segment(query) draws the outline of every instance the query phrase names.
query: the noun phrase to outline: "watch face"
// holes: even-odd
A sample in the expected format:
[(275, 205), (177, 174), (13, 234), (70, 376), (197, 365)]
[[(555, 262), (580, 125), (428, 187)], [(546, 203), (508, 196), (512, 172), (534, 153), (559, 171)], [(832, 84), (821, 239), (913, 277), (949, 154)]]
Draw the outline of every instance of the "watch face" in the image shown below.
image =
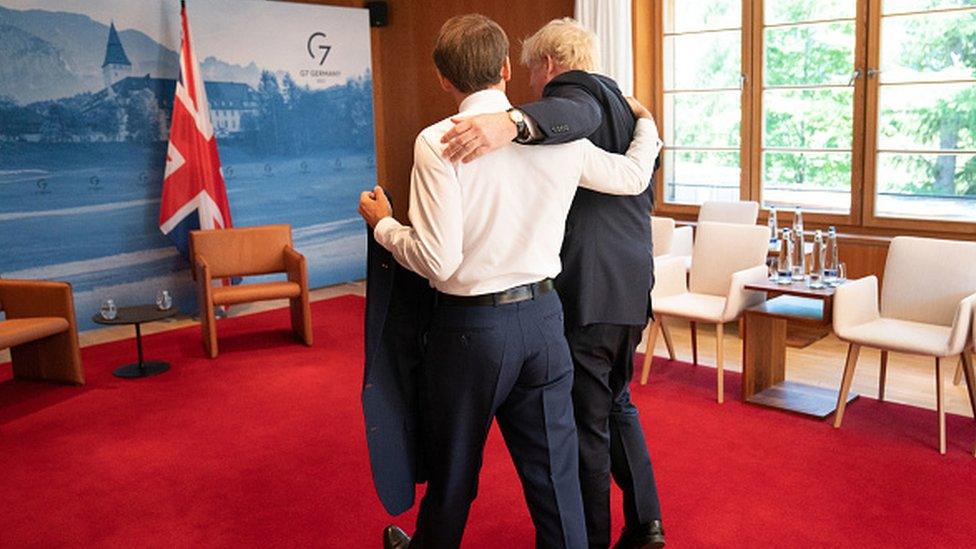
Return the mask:
[(511, 109), (508, 114), (511, 120), (516, 124), (520, 124), (524, 122), (524, 117), (521, 111), (515, 109)]

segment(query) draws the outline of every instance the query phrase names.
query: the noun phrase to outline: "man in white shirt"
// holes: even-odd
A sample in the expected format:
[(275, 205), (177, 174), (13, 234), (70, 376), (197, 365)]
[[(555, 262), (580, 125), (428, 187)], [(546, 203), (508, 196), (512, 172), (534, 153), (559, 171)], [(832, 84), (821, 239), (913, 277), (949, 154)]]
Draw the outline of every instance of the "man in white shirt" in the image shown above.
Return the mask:
[[(640, 119), (626, 156), (608, 154), (585, 140), (548, 147), (506, 146), (468, 164), (452, 164), (443, 157), (439, 139), (454, 125), (448, 118), (423, 130), (415, 142), (408, 227), (395, 221), (382, 189), (362, 193), (359, 211), (374, 230), (375, 239), (406, 267), (428, 278), (438, 293), (438, 302), (427, 338), (422, 399), (425, 458), (429, 478), (412, 541), (386, 533), (386, 546), (459, 547), (470, 507), (476, 493), (483, 449), (492, 419), (496, 417), (521, 479), (535, 530), (538, 547), (587, 547), (578, 471), (578, 445), (571, 396), (573, 366), (563, 331), (562, 307), (551, 281), (560, 271), (559, 255), (566, 217), (578, 186), (619, 195), (636, 195), (646, 190), (661, 143), (650, 118)], [(511, 109), (503, 90), (510, 75), (507, 38), (499, 25), (481, 15), (467, 15), (449, 19), (440, 30), (434, 54), (441, 86), (459, 103), (459, 117)]]

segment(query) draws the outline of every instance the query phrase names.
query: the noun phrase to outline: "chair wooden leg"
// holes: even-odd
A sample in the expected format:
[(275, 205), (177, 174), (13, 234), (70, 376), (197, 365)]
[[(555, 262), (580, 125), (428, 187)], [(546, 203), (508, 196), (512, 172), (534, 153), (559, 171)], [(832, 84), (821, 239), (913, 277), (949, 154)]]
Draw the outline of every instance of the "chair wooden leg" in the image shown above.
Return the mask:
[[(961, 383), (963, 375), (963, 367), (962, 358), (960, 358), (955, 371), (953, 380), (953, 384), (957, 386)], [(961, 356), (965, 356), (966, 352), (965, 351)]]
[(646, 341), (646, 346), (640, 382), (641, 385), (646, 385), (652, 360), (657, 337), (661, 325), (663, 321), (663, 317), (658, 315), (649, 325)]
[(722, 323), (716, 324), (716, 357), (717, 379), (717, 397), (720, 404), (724, 402), (724, 327)]
[(202, 334), (205, 351), (208, 357), (212, 359), (218, 357), (218, 351), (215, 309), (212, 303), (206, 303), (201, 306), (201, 311), (200, 318)]
[(835, 412), (834, 427), (840, 428), (846, 406), (847, 399), (852, 382), (860, 349), (860, 345), (852, 343), (849, 346), (841, 387), (839, 391), (837, 407)]
[(942, 455), (946, 453), (945, 415), (944, 402), (944, 394), (942, 370), (942, 359), (936, 356), (936, 391), (937, 409), (939, 424), (939, 450)]
[(974, 367), (973, 356), (968, 352), (964, 352), (961, 357), (961, 361), (960, 365), (965, 376), (967, 387), (967, 392), (975, 419), (976, 417), (976, 373), (974, 373)]
[[(967, 390), (974, 416), (976, 418), (976, 372), (974, 372), (974, 362), (973, 355), (968, 351), (964, 351), (961, 358), (961, 364), (967, 385)], [(976, 447), (974, 447), (974, 457), (976, 457)]]
[(883, 401), (884, 399), (886, 382), (886, 375), (888, 359), (888, 350), (882, 350), (881, 353), (880, 369), (879, 384), (879, 400)]
[(693, 364), (698, 366), (698, 357), (697, 334), (697, 323), (693, 321), (690, 323), (691, 341)]
[(663, 321), (660, 325), (660, 331), (663, 336), (666, 346), (670, 360), (675, 360), (676, 356), (670, 331), (667, 325)]

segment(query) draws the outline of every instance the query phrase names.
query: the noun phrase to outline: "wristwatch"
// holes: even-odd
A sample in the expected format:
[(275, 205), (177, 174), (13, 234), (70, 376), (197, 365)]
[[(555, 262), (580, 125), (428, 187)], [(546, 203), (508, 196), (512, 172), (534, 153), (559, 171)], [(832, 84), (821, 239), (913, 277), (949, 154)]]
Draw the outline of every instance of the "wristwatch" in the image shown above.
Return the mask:
[(515, 125), (517, 130), (517, 134), (513, 141), (517, 143), (527, 143), (531, 138), (528, 125), (525, 120), (524, 114), (518, 109), (513, 107), (508, 109), (507, 111), (509, 118)]

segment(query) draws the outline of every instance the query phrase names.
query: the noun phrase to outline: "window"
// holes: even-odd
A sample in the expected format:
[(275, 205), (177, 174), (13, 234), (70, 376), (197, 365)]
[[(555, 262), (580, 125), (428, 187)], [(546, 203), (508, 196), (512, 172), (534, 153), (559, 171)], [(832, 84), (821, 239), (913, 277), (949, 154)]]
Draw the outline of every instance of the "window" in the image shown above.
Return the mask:
[(804, 209), (848, 214), (851, 203), (852, 156), (855, 68), (855, 0), (779, 0), (764, 2), (761, 162), (762, 202), (764, 206), (799, 206)]
[(665, 8), (664, 41), (665, 68), (664, 79), (664, 189), (665, 201), (677, 203), (698, 204), (707, 200), (736, 200), (740, 197), (741, 57), (741, 0), (682, 0), (667, 3)]
[(937, 218), (976, 221), (976, 0), (884, 0), (880, 16), (880, 81), (876, 90), (878, 107), (874, 215), (881, 217)]
[(764, 207), (801, 208), (813, 214), (811, 219), (849, 226), (915, 227), (927, 230), (972, 232), (976, 214), (976, 0), (665, 0), (648, 12), (657, 36), (655, 102), (663, 127), (663, 169), (658, 181), (658, 209), (684, 213), (705, 200), (758, 200)]

